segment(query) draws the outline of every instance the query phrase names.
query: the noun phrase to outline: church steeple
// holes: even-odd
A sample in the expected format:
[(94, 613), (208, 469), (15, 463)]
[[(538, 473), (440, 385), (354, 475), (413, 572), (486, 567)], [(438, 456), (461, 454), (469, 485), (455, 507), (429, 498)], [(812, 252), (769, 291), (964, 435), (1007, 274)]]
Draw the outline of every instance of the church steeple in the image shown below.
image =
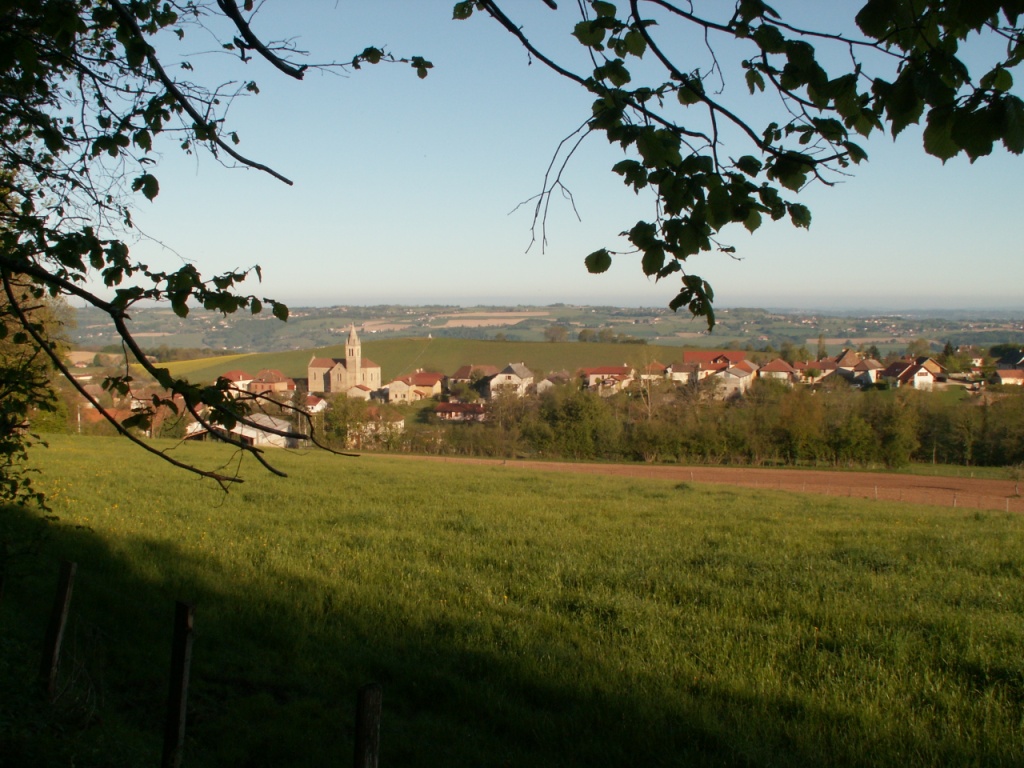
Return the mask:
[(352, 324), (346, 345), (345, 359), (346, 363), (346, 368), (350, 375), (356, 375), (355, 383), (359, 382), (359, 375), (361, 367), (361, 343), (357, 334), (354, 324)]

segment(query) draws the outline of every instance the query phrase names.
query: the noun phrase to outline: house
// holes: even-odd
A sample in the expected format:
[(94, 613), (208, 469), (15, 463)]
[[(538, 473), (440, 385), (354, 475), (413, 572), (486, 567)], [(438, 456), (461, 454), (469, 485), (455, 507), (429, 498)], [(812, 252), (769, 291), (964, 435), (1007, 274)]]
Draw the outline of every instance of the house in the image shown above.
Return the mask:
[[(852, 374), (857, 364), (861, 362), (861, 356), (855, 351), (849, 349), (845, 349), (841, 352), (830, 359), (835, 363), (837, 371), (845, 371)], [(853, 378), (851, 375), (846, 378)]]
[(360, 397), (363, 390), (352, 390), (359, 385), (372, 392), (381, 389), (381, 370), (379, 365), (368, 359), (362, 357), (361, 344), (353, 323), (346, 343), (344, 358), (328, 358), (313, 356), (308, 365), (308, 388), (311, 393), (343, 393)]
[(689, 363), (679, 362), (673, 362), (668, 367), (667, 376), (670, 381), (681, 383), (686, 383), (699, 380), (701, 367), (700, 363), (696, 362)]
[(553, 388), (567, 384), (572, 380), (572, 376), (568, 372), (563, 370), (551, 374), (536, 384), (536, 393), (539, 395)]
[(835, 360), (830, 358), (825, 358), (819, 360), (806, 362), (804, 361), (798, 361), (793, 364), (794, 369), (799, 373), (803, 381), (812, 384), (817, 383), (829, 376), (835, 375), (838, 369)]
[(878, 378), (889, 383), (893, 387), (906, 386), (925, 391), (929, 391), (935, 388), (936, 383), (946, 381), (946, 371), (939, 363), (928, 357), (920, 357), (913, 359), (904, 359), (893, 362), (878, 374)]
[(748, 365), (743, 365), (745, 361), (741, 361), (737, 365), (733, 365), (713, 373), (716, 383), (716, 394), (721, 397), (728, 397), (744, 394), (750, 387), (755, 379), (755, 371)]
[(775, 358), (757, 370), (757, 376), (760, 378), (781, 381), (791, 385), (801, 378), (799, 372), (792, 366), (784, 360), (780, 358)]
[(270, 393), (285, 393), (294, 392), (296, 388), (294, 380), (283, 375), (278, 369), (261, 369), (248, 385), (248, 390), (251, 394), (262, 395)]
[(525, 396), (534, 383), (534, 375), (523, 362), (510, 364), (493, 376), (486, 379), (486, 392), (485, 397), (491, 398), (500, 392), (510, 393), (520, 397)]
[(327, 409), (328, 405), (327, 400), (316, 395), (311, 394), (307, 394), (303, 405), (303, 409), (306, 413), (311, 414), (321, 413)]
[(471, 364), (462, 366), (453, 374), (449, 378), (449, 383), (475, 384), (479, 381), (486, 378), (491, 377), (499, 373), (499, 369), (495, 366), (489, 365), (475, 365)]
[(636, 371), (630, 366), (624, 364), (620, 366), (602, 366), (580, 369), (579, 374), (583, 382), (583, 386), (605, 396), (626, 389), (636, 377)]
[(441, 395), (443, 390), (444, 374), (433, 372), (426, 372), (420, 369), (413, 374), (399, 378), (391, 382), (386, 386), (387, 394), (387, 402), (413, 402)]
[(1024, 370), (1012, 369), (1010, 370), (996, 370), (993, 379), (993, 383), (1004, 385), (1024, 386)]
[(641, 370), (640, 376), (641, 380), (648, 381), (660, 381), (668, 378), (669, 367), (656, 360), (650, 363)]
[[(287, 421), (261, 413), (246, 416), (246, 423), (238, 422), (231, 430), (215, 429), (231, 438), (253, 447), (270, 447), (293, 448), (299, 445), (299, 437), (294, 435), (294, 426)], [(184, 440), (205, 440), (210, 438), (209, 429), (199, 422), (194, 422), (187, 427)]]
[(742, 350), (684, 350), (682, 363), (699, 363), (705, 368), (715, 367), (719, 371), (746, 359), (746, 352)]
[(239, 392), (248, 392), (250, 383), (254, 380), (255, 377), (242, 370), (235, 369), (220, 375), (218, 378), (228, 382), (229, 389)]
[(484, 421), (486, 417), (486, 410), (483, 404), (477, 403), (438, 403), (433, 412), (441, 419), (445, 421), (464, 422), (469, 422), (473, 421), (478, 422)]
[(879, 373), (883, 368), (882, 364), (878, 361), (872, 358), (865, 358), (856, 365), (853, 370), (854, 376), (853, 381), (860, 386), (865, 387), (874, 385), (878, 380)]

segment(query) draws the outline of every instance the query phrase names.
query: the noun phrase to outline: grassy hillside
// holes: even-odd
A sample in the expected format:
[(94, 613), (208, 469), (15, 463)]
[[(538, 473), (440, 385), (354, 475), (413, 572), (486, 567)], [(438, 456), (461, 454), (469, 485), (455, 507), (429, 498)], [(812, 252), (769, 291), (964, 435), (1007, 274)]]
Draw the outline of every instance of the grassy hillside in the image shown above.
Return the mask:
[[(329, 766), (350, 761), (355, 689), (371, 679), (384, 685), (381, 766), (604, 766), (643, 765), (801, 766), (1024, 765), (1024, 639), (1022, 577), (1024, 518), (1013, 516), (640, 480), (530, 473), (511, 466), (449, 465), (389, 457), (336, 458), (317, 453), (274, 454), (291, 479), (276, 478), (246, 465), (246, 482), (227, 496), (111, 439), (58, 437), (35, 458), (59, 521), (16, 508), (0, 512), (0, 540), (38, 542), (38, 552), (12, 558), (0, 615), (0, 765), (134, 766), (158, 762), (173, 600), (189, 599), (197, 606), (186, 766)], [(54, 709), (41, 704), (34, 688), (39, 644), (61, 557), (79, 562), (60, 698)], [(183, 446), (176, 456), (222, 466), (233, 458), (220, 446)]]
[[(502, 367), (511, 362), (524, 362), (533, 370), (547, 372), (565, 369), (571, 373), (580, 367), (587, 366), (633, 364), (642, 366), (655, 359), (667, 364), (682, 357), (680, 348), (629, 344), (506, 342), (452, 339), (448, 338), (402, 338), (363, 342), (363, 356), (381, 365), (385, 382), (420, 368), (450, 374), (465, 364), (487, 364)], [(167, 366), (174, 374), (187, 376), (194, 382), (212, 381), (218, 375), (235, 367), (253, 373), (262, 368), (275, 368), (292, 377), (306, 377), (308, 360), (313, 355), (328, 357), (344, 357), (344, 344), (312, 350), (230, 356), (172, 363)]]

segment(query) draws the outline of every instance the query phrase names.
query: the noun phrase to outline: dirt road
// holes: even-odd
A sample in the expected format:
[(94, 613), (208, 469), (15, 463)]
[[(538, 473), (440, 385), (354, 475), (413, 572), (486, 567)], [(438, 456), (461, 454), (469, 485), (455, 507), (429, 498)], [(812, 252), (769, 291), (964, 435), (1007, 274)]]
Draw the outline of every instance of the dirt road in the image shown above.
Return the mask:
[(887, 500), (921, 504), (1024, 513), (1024, 499), (1014, 495), (1015, 485), (1012, 480), (997, 480), (966, 477), (927, 476), (860, 472), (832, 472), (811, 470), (633, 464), (600, 464), (444, 457), (406, 457), (448, 463), (467, 463), (544, 471), (595, 474), (636, 478), (654, 478), (682, 482), (711, 483), (763, 489)]

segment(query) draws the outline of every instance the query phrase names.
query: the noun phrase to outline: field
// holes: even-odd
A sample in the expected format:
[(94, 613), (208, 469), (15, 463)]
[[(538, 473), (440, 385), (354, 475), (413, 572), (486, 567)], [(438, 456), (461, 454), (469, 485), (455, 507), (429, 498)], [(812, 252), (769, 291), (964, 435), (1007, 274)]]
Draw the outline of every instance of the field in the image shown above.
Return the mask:
[[(246, 482), (226, 496), (111, 439), (58, 437), (35, 457), (58, 520), (11, 508), (0, 515), (0, 538), (19, 543), (43, 534), (37, 553), (12, 557), (0, 614), (0, 765), (134, 766), (158, 760), (173, 600), (192, 600), (197, 614), (185, 766), (332, 766), (350, 760), (355, 689), (371, 679), (384, 685), (382, 766), (594, 766), (814, 766), (1021, 765), (1024, 761), (1024, 599), (1024, 519), (1021, 515), (712, 486), (680, 481), (536, 472), (510, 466), (418, 462), (389, 457), (333, 458), (319, 453), (279, 455), (291, 478), (282, 480), (245, 465)], [(41, 704), (31, 688), (60, 557), (79, 562), (60, 697), (54, 710)], [(193, 446), (181, 454), (209, 463), (230, 464), (232, 455), (215, 446)]]
[[(368, 341), (363, 338), (363, 356), (381, 365), (385, 382), (420, 369), (450, 374), (465, 364), (504, 366), (512, 362), (524, 362), (533, 370), (548, 373), (564, 369), (572, 373), (579, 367), (590, 366), (631, 364), (641, 366), (657, 359), (666, 364), (681, 358), (680, 348), (630, 344), (506, 342), (435, 338), (409, 338)], [(310, 356), (344, 357), (344, 343), (336, 346), (288, 352), (235, 355), (167, 364), (173, 374), (186, 376), (196, 383), (211, 381), (217, 376), (234, 368), (240, 368), (254, 374), (261, 368), (276, 368), (291, 377), (306, 377)]]

